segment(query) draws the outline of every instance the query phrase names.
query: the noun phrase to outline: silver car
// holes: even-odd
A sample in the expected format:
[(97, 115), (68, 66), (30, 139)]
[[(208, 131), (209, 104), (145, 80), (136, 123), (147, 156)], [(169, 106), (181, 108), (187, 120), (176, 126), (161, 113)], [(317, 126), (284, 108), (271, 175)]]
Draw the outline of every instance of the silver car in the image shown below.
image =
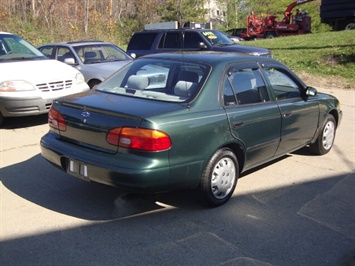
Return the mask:
[(134, 59), (117, 46), (111, 43), (100, 41), (75, 41), (77, 42), (55, 43), (42, 45), (37, 48), (49, 58), (58, 60), (66, 63), (76, 68), (84, 75), (86, 83), (92, 88), (103, 81), (109, 76), (129, 62)]

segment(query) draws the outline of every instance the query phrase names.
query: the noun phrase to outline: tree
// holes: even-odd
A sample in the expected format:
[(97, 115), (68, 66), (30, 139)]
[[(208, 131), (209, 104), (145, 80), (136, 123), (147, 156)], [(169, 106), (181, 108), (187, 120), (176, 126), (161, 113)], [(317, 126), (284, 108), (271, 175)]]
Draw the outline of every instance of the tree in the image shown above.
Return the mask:
[(158, 10), (161, 15), (161, 21), (178, 21), (179, 26), (183, 26), (187, 22), (194, 22), (192, 21), (205, 22), (204, 15), (206, 14), (206, 10), (203, 8), (204, 0), (169, 0), (163, 5), (159, 6)]

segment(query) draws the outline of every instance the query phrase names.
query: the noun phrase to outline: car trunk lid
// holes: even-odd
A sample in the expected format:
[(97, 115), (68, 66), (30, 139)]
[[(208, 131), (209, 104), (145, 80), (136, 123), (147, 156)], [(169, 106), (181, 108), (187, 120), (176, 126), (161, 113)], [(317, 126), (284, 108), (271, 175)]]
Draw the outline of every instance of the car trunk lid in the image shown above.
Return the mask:
[[(182, 107), (181, 104), (162, 102), (152, 100), (142, 99), (93, 91), (87, 94), (83, 94), (79, 96), (72, 96), (54, 101), (52, 108), (59, 112), (64, 118), (66, 125), (66, 130), (58, 132), (65, 139), (78, 145), (113, 153), (117, 152), (118, 147), (107, 142), (106, 137), (109, 130), (120, 127), (139, 127), (143, 120), (149, 120), (148, 118), (155, 114), (165, 113)], [(146, 125), (151, 123), (154, 128), (153, 121), (149, 121)]]

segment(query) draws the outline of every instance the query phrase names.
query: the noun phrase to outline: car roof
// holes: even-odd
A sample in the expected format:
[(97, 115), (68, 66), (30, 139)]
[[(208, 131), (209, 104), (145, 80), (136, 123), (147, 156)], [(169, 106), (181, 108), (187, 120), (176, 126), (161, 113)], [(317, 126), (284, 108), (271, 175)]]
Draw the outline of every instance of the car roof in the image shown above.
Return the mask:
[(268, 62), (279, 63), (279, 61), (271, 58), (255, 56), (251, 56), (241, 53), (227, 53), (223, 52), (203, 51), (198, 51), (196, 52), (181, 52), (161, 53), (151, 54), (140, 57), (141, 59), (148, 58), (165, 59), (178, 60), (182, 60), (198, 62), (209, 64), (213, 63), (224, 62), (229, 62), (227, 61), (234, 62)]
[(76, 46), (89, 45), (104, 44), (108, 44), (115, 45), (115, 44), (103, 41), (97, 40), (84, 40), (80, 41), (75, 41), (65, 42), (49, 43), (41, 45), (40, 46), (55, 45), (59, 45)]
[(142, 33), (157, 32), (161, 32), (178, 31), (187, 31), (194, 32), (211, 31), (216, 31), (220, 32), (219, 30), (213, 29), (193, 29), (183, 28), (180, 28), (176, 29), (153, 29), (138, 31), (134, 33)]

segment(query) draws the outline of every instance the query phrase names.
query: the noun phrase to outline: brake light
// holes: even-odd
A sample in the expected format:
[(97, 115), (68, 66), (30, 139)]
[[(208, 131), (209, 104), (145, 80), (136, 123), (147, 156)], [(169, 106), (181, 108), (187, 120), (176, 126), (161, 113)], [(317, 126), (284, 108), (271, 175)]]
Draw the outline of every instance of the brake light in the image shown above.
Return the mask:
[(171, 142), (170, 138), (167, 134), (163, 132), (158, 130), (139, 128), (133, 128), (125, 127), (123, 128), (115, 128), (109, 131), (106, 138), (107, 142), (111, 144), (116, 146), (139, 150), (152, 151), (161, 151), (169, 149), (171, 146)]
[(51, 108), (49, 111), (48, 116), (48, 120), (49, 126), (56, 129), (61, 131), (65, 131), (66, 129), (66, 124), (63, 116), (57, 111)]

